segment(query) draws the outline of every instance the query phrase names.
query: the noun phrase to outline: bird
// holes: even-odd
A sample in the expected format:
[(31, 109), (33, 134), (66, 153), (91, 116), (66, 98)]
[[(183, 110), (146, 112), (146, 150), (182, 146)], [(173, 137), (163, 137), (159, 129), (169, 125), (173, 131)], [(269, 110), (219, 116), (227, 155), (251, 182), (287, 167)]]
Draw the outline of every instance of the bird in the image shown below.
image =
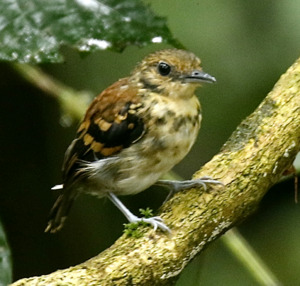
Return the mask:
[(106, 197), (124, 214), (128, 221), (136, 223), (142, 221), (152, 226), (154, 230), (159, 229), (169, 233), (170, 229), (159, 216), (147, 218), (134, 215), (120, 200), (118, 196), (138, 194), (153, 185), (159, 185), (168, 188), (172, 194), (187, 188), (201, 186), (205, 188), (207, 184), (219, 184), (220, 182), (209, 177), (204, 177), (195, 180), (179, 181), (160, 180), (161, 176), (169, 171), (186, 156), (195, 142), (199, 132), (202, 116), (200, 103), (194, 91), (203, 83), (216, 83), (216, 78), (202, 70), (200, 59), (192, 52), (179, 49), (164, 49), (152, 53), (139, 62), (128, 77), (120, 79), (100, 93), (90, 104), (79, 126), (75, 138), (67, 149), (64, 158), (62, 170), (63, 183), (52, 188), (60, 193), (50, 212), (46, 232), (54, 233), (62, 228), (74, 201), (81, 194), (90, 194), (101, 198)]

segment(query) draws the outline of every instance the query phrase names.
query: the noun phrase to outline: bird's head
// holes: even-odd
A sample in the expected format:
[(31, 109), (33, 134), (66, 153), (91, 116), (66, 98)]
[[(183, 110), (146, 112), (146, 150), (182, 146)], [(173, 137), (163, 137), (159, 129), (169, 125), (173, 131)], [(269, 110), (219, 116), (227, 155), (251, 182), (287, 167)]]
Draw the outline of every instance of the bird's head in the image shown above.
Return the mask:
[(146, 57), (141, 63), (137, 65), (131, 76), (131, 80), (138, 83), (141, 87), (170, 97), (179, 98), (188, 98), (193, 96), (195, 89), (204, 82), (213, 83), (217, 80), (212, 76), (202, 70), (200, 59), (190, 52), (176, 49), (168, 49), (155, 52)]

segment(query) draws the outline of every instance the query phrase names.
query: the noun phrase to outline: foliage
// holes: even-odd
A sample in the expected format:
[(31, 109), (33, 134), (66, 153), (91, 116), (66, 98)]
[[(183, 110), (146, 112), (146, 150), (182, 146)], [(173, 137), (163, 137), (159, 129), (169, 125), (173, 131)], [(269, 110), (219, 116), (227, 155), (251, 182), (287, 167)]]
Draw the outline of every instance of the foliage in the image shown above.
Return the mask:
[(38, 0), (2, 0), (0, 4), (0, 11), (5, 11), (0, 18), (0, 59), (8, 61), (16, 61), (30, 63), (53, 62), (61, 62), (63, 58), (60, 52), (61, 45), (68, 45), (84, 53), (108, 49), (120, 51), (129, 45), (143, 46), (152, 43), (165, 42), (177, 46), (181, 46), (172, 36), (167, 26), (164, 18), (155, 15), (149, 8), (139, 1), (133, 0), (79, 0), (75, 1), (63, 0), (42, 1)]

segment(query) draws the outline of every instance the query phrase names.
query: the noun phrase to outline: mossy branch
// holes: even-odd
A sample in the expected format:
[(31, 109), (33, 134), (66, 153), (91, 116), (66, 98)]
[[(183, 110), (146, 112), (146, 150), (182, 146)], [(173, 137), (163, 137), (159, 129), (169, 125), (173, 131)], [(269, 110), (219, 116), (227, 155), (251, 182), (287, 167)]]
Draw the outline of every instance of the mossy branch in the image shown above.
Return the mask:
[(229, 229), (240, 223), (254, 212), (262, 198), (270, 188), (274, 184), (280, 179), (284, 171), (289, 168), (300, 149), (300, 58), (279, 80), (273, 89), (255, 111), (245, 120), (238, 127), (223, 147), (220, 153), (198, 171), (193, 177), (196, 178), (208, 175), (223, 182), (226, 186), (214, 186), (205, 192), (201, 189), (194, 189), (177, 194), (161, 207), (161, 215), (165, 222), (172, 230), (172, 236), (147, 228), (143, 237), (137, 238), (122, 236), (110, 247), (95, 257), (79, 265), (47, 275), (19, 280), (12, 285), (20, 285), (173, 285), (184, 267), (211, 242), (219, 237)]

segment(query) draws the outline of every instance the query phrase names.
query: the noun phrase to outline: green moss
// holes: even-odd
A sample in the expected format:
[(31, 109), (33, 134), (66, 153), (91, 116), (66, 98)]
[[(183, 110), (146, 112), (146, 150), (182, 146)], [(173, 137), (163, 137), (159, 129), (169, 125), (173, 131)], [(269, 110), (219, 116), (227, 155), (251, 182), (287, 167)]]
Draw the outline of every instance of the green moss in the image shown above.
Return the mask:
[(150, 218), (153, 217), (153, 210), (148, 207), (145, 209), (139, 209), (140, 213), (146, 218)]
[[(143, 221), (139, 221), (139, 222), (124, 224), (125, 228), (123, 232), (129, 237), (132, 237), (139, 238), (143, 236), (144, 232), (143, 232), (141, 227), (139, 226), (145, 226), (149, 225), (149, 224)], [(153, 217), (153, 210), (148, 207), (145, 209), (139, 209), (139, 210), (141, 214), (144, 218), (148, 218)]]

